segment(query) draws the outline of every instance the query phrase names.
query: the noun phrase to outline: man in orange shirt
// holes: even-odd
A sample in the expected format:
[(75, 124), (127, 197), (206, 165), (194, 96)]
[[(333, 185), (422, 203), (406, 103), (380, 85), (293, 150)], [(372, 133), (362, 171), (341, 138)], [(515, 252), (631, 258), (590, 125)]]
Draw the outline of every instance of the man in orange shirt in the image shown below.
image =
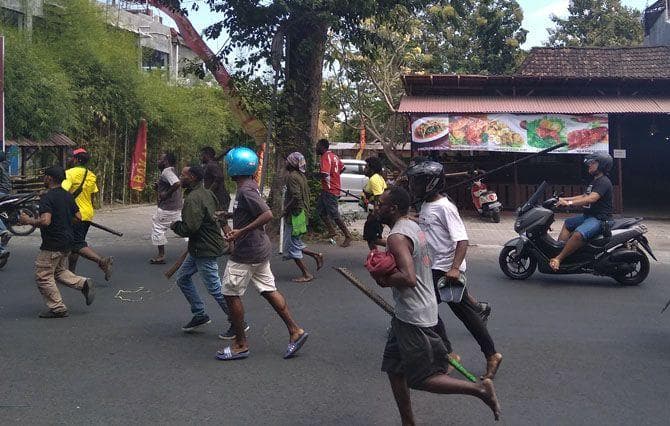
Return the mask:
[(329, 143), (327, 139), (321, 139), (317, 142), (316, 153), (321, 156), (320, 169), (322, 191), (318, 197), (316, 209), (318, 214), (324, 222), (328, 230), (329, 237), (332, 238), (337, 234), (332, 222), (333, 220), (343, 233), (345, 238), (341, 245), (343, 247), (348, 247), (352, 240), (351, 235), (340, 215), (338, 203), (341, 191), (341, 180), (340, 176), (345, 166), (336, 154), (329, 150)]

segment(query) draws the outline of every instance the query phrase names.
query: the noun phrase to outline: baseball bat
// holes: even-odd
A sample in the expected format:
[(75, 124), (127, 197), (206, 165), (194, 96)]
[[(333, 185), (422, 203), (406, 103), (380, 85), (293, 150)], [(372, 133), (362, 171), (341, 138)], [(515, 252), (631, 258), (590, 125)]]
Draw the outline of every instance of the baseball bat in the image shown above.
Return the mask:
[[(387, 313), (394, 317), (394, 311), (392, 306), (380, 295), (364, 284), (346, 268), (338, 267), (332, 267), (337, 271), (356, 287), (360, 290)], [(449, 357), (448, 358), (449, 363), (465, 377), (472, 382), (476, 382), (477, 378), (464, 367), (460, 362), (453, 358)]]
[(94, 222), (90, 222), (90, 225), (94, 227), (102, 230), (117, 236), (122, 237), (123, 233), (110, 228), (100, 224)]
[(181, 266), (185, 260), (188, 254), (188, 250), (185, 250), (170, 268), (165, 272), (164, 273), (164, 277), (165, 275), (166, 279), (170, 279), (174, 274)]

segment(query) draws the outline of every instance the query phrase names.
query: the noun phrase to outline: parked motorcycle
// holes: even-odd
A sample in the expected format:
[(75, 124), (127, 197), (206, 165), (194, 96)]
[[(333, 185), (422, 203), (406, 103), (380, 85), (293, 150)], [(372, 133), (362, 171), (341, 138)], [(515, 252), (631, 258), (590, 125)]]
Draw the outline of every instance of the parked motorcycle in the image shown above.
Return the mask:
[(542, 273), (551, 274), (590, 274), (611, 277), (623, 285), (639, 285), (649, 274), (650, 264), (647, 254), (657, 261), (646, 237), (647, 228), (641, 223), (642, 218), (626, 218), (614, 220), (610, 226), (605, 226), (601, 235), (591, 239), (579, 250), (563, 260), (558, 271), (553, 271), (549, 265), (549, 261), (560, 253), (565, 243), (556, 240), (547, 233), (554, 220), (554, 209), (559, 198), (555, 195), (544, 202), (541, 201), (548, 184), (544, 181), (526, 203), (517, 210), (518, 217), (515, 223), (515, 230), (520, 236), (507, 242), (500, 253), (499, 264), (503, 272), (512, 279), (527, 279), (533, 274), (536, 268)]
[[(481, 218), (490, 218), (495, 223), (500, 223), (500, 214), (502, 209), (502, 205), (498, 200), (496, 192), (488, 190), (487, 186), (482, 179), (477, 179), (470, 184), (470, 188), (473, 205)], [(484, 172), (480, 170), (475, 170), (474, 172), (475, 176), (483, 174)]]
[(25, 213), (30, 217), (38, 217), (38, 211), (39, 191), (25, 194), (13, 194), (0, 196), (0, 218), (2, 219), (9, 231), (15, 235), (22, 236), (31, 234), (35, 229), (35, 225), (23, 225), (19, 223), (19, 218), (21, 213)]

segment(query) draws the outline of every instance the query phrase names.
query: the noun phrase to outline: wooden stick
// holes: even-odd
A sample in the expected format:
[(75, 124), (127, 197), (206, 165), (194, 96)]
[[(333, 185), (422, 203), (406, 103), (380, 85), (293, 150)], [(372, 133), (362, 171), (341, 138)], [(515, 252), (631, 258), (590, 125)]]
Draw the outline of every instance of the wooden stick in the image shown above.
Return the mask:
[(164, 274), (164, 276), (168, 279), (170, 279), (174, 274), (181, 266), (185, 260), (188, 255), (188, 250), (185, 250), (170, 268)]
[(90, 225), (94, 227), (102, 230), (117, 236), (122, 237), (123, 233), (107, 227), (103, 225), (94, 222), (90, 222)]
[[(356, 287), (360, 290), (387, 313), (394, 317), (394, 309), (383, 297), (364, 284), (346, 268), (338, 267), (332, 267), (337, 271)], [(472, 382), (476, 382), (477, 378), (471, 373), (457, 360), (448, 356), (448, 362), (465, 377)]]

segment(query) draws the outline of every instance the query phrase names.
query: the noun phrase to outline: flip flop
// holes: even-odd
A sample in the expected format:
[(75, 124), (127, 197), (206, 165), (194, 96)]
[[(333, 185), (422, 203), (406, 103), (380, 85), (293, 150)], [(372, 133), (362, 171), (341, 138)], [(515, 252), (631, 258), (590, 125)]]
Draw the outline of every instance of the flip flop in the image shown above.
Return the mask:
[(293, 357), (298, 350), (303, 346), (309, 335), (306, 331), (294, 342), (290, 342), (287, 347), (287, 349), (284, 355), (284, 360)]
[(249, 350), (244, 351), (237, 353), (232, 351), (231, 347), (226, 347), (221, 351), (217, 351), (216, 359), (221, 360), (225, 360), (223, 361), (233, 360), (246, 359), (249, 355)]
[(155, 265), (162, 265), (166, 263), (164, 259), (151, 258), (149, 261), (150, 264)]

